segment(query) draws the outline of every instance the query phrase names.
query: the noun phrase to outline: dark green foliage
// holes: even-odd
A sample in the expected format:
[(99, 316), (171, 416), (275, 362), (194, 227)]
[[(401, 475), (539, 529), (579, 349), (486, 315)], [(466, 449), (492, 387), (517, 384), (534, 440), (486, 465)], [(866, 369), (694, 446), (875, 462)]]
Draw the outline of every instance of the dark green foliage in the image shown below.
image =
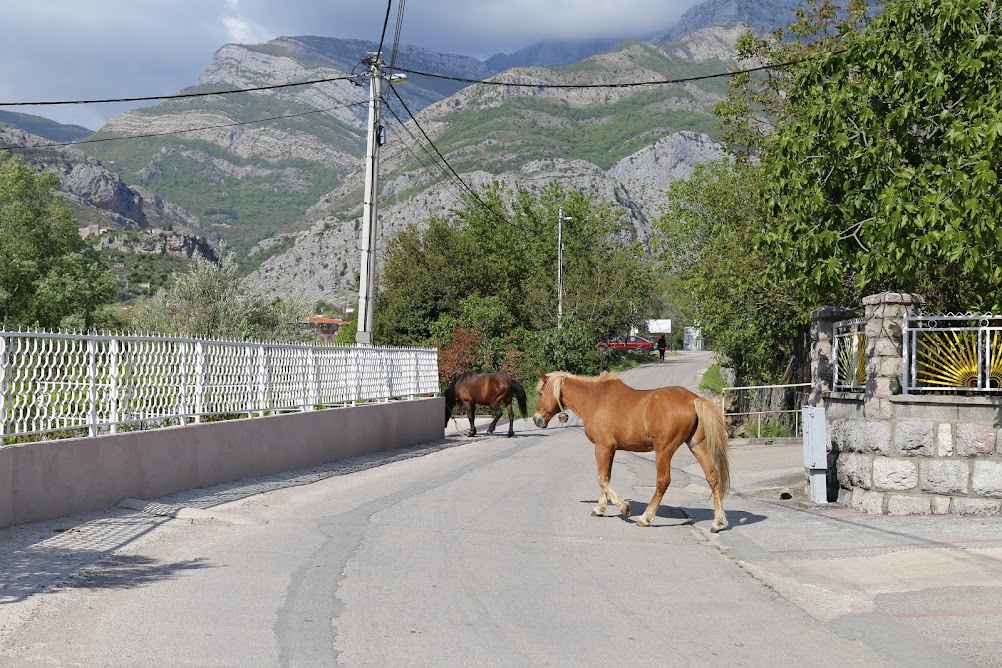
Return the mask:
[[(502, 192), (497, 185), (480, 194), (491, 213), (471, 200), (450, 219), (435, 218), (426, 230), (410, 228), (391, 241), (375, 312), (376, 342), (387, 344), (427, 344), (451, 348), (458, 331), (468, 340), (478, 340), (476, 355), (467, 360), (474, 371), (506, 370), (523, 382), (531, 382), (536, 370), (567, 370), (579, 373), (596, 373), (604, 362), (594, 343), (637, 322), (649, 299), (649, 271), (639, 246), (624, 241), (630, 234), (619, 221), (619, 211), (581, 192), (567, 192), (554, 183), (542, 193)], [(564, 221), (564, 259), (565, 281), (562, 328), (557, 328), (557, 215), (560, 208), (572, 219)]]
[(791, 117), (768, 143), (771, 156), (766, 200), (777, 222), (763, 238), (765, 248), (774, 254), (776, 272), (801, 278), (793, 284), (805, 299), (820, 300), (832, 295), (854, 296), (889, 289), (922, 292), (941, 310), (1002, 309), (1002, 199), (999, 176), (1002, 171), (1002, 123), (998, 120), (1002, 99), (1002, 7), (988, 0), (911, 0), (888, 2), (883, 13), (862, 32), (844, 40), (841, 49), (805, 65), (789, 95)]
[(126, 304), (134, 303), (137, 298), (152, 296), (160, 289), (168, 287), (173, 281), (175, 275), (185, 271), (191, 262), (186, 258), (163, 254), (145, 254), (124, 252), (115, 250), (108, 250), (100, 252), (116, 280), (116, 302)]
[(69, 211), (63, 200), (55, 195), (59, 182), (54, 173), (37, 174), (34, 169), (18, 159), (0, 154), (0, 326), (42, 327), (50, 329), (83, 330), (98, 325), (99, 308), (109, 303), (115, 293), (112, 278), (98, 254), (81, 239)]

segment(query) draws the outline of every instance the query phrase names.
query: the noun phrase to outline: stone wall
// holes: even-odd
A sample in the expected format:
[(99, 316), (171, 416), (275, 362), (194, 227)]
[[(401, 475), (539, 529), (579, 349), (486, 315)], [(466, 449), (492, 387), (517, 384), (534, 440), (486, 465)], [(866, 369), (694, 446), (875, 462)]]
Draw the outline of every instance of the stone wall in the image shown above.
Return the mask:
[[(1002, 397), (983, 397), (901, 394), (903, 318), (923, 302), (918, 295), (891, 292), (865, 297), (867, 382), (864, 392), (842, 392), (827, 390), (826, 381), (816, 374), (812, 404), (825, 406), (829, 452), (830, 500), (873, 514), (935, 514), (1002, 515)], [(832, 330), (831, 311), (820, 310), (815, 324), (822, 342), (814, 347), (823, 353)], [(823, 358), (811, 366), (830, 371), (830, 367)]]

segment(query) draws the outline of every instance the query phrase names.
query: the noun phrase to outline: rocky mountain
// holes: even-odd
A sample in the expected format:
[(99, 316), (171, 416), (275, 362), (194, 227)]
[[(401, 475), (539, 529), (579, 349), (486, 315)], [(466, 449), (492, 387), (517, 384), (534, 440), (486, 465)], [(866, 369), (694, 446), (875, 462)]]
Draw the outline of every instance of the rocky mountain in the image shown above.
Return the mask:
[(577, 62), (598, 53), (612, 49), (622, 41), (621, 39), (599, 39), (583, 41), (549, 40), (539, 42), (509, 54), (501, 53), (488, 58), (484, 63), (496, 73), (517, 67), (559, 67)]
[[(217, 51), (190, 92), (210, 92), (327, 79), (324, 83), (237, 94), (169, 100), (114, 117), (96, 136), (103, 138), (145, 135), (141, 138), (89, 144), (86, 150), (117, 170), (129, 185), (144, 187), (169, 200), (181, 202), (243, 255), (258, 241), (305, 227), (297, 225), (306, 210), (357, 168), (364, 152), (368, 89), (349, 78), (362, 68), (359, 60), (379, 45), (371, 42), (317, 37), (286, 37), (255, 45), (226, 45)], [(473, 58), (439, 53), (416, 47), (400, 46), (395, 63), (420, 71), (474, 79), (484, 78), (493, 72), (482, 62)], [(417, 110), (443, 99), (463, 86), (457, 82), (414, 74), (400, 93)]]
[(12, 112), (0, 110), (0, 124), (23, 130), (29, 133), (56, 143), (72, 142), (92, 134), (92, 130), (76, 125), (62, 124), (41, 116), (16, 112)]
[[(612, 87), (597, 89), (522, 88), (473, 85), (417, 113), (419, 128), (412, 122), (392, 129), (381, 156), (380, 245), (410, 222), (420, 222), (459, 205), (457, 184), (431, 169), (420, 145), (424, 130), (462, 179), (475, 188), (494, 180), (528, 190), (542, 188), (555, 179), (568, 189), (582, 189), (619, 204), (637, 239), (648, 239), (651, 219), (657, 216), (670, 181), (690, 175), (696, 163), (720, 158), (724, 153), (714, 141), (716, 122), (709, 112), (726, 92), (726, 81), (713, 79), (699, 83), (641, 89)], [(300, 294), (308, 298), (350, 303), (357, 269), (362, 192), (362, 175), (358, 172), (322, 198), (302, 219), (312, 226), (296, 238), (292, 247), (265, 260), (247, 279), (252, 289), (263, 294)], [(730, 28), (710, 28), (664, 51), (635, 41), (564, 68), (519, 68), (502, 73), (496, 80), (553, 84), (664, 80), (727, 71), (733, 64), (733, 50), (725, 47), (739, 33)], [(391, 112), (406, 120), (405, 111)]]
[(707, 0), (688, 9), (674, 26), (662, 33), (657, 34), (649, 40), (653, 44), (661, 46), (708, 27), (730, 26), (736, 24), (745, 24), (758, 34), (770, 33), (776, 29), (791, 24), (795, 19), (794, 11), (804, 5), (804, 0)]
[(0, 123), (0, 145), (12, 147), (34, 147), (29, 150), (15, 150), (20, 158), (40, 171), (52, 172), (59, 175), (62, 193), (75, 212), (84, 236), (132, 231), (134, 237), (153, 236), (163, 241), (160, 247), (166, 253), (187, 257), (197, 254), (212, 258), (216, 257), (221, 240), (202, 228), (198, 219), (182, 208), (142, 189), (126, 185), (117, 174), (103, 166), (101, 162), (73, 148), (49, 146), (52, 142), (44, 138)]

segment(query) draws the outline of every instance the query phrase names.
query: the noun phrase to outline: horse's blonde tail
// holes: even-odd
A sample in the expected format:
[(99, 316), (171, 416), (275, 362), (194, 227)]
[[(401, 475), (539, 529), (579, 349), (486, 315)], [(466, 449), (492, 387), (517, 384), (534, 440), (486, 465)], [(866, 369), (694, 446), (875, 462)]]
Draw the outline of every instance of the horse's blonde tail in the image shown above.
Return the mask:
[(717, 478), (721, 497), (727, 493), (730, 487), (730, 479), (727, 434), (722, 413), (717, 404), (703, 397), (697, 397), (694, 401), (694, 406), (698, 421), (703, 426), (705, 441)]

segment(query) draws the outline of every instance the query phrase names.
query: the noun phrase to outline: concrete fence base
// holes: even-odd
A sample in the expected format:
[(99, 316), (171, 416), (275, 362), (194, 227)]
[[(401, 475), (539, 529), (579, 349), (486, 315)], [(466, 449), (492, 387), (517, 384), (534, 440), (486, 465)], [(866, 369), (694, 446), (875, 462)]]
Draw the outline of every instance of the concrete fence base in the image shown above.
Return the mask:
[(86, 438), (59, 440), (0, 447), (0, 527), (49, 519), (111, 506), (126, 498), (150, 499), (195, 488), (329, 463), (353, 456), (443, 439), (444, 398), (430, 398), (210, 423)]

